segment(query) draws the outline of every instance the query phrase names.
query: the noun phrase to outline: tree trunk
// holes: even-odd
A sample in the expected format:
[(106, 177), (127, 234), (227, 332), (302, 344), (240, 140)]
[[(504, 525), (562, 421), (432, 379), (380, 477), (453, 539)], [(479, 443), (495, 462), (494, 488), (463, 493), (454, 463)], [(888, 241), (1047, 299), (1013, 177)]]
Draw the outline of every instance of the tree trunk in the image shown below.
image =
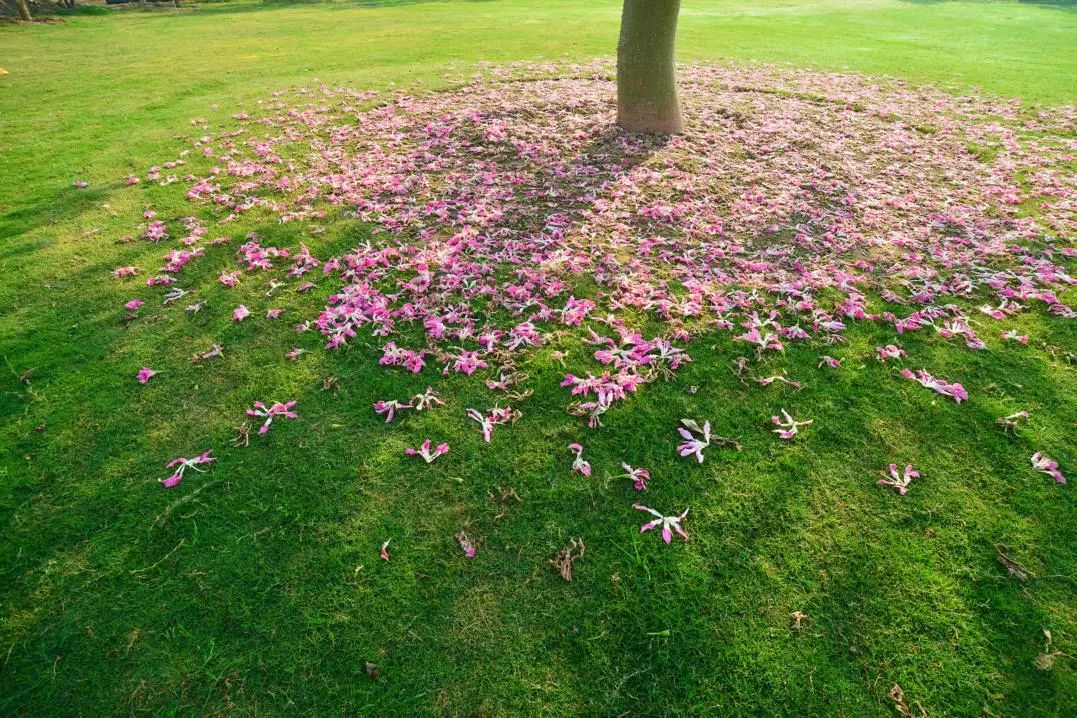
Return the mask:
[(28, 3), (28, 0), (14, 0), (20, 16), (23, 21), (32, 21), (32, 17)]
[(618, 87), (618, 124), (627, 130), (636, 132), (679, 133), (683, 128), (676, 86), (674, 52), (675, 38), (680, 0), (624, 0), (618, 51), (617, 79)]

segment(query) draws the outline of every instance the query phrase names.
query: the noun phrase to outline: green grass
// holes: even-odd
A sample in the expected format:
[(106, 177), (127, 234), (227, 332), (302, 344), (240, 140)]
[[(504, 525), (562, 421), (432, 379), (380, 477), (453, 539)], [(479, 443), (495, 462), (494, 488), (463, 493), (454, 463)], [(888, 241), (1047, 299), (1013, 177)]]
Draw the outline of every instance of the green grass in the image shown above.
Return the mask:
[[(740, 351), (724, 337), (692, 344), (693, 365), (609, 413), (606, 429), (588, 435), (565, 411), (560, 367), (545, 350), (526, 368), (535, 389), (522, 422), (485, 445), (461, 409), (491, 403), (479, 381), (457, 378), (437, 384), (451, 407), (386, 428), (370, 410), (371, 401), (424, 388), (428, 380), (377, 370), (372, 340), (340, 353), (313, 351), (299, 363), (281, 361), (282, 348), (298, 343), (287, 322), (237, 325), (209, 314), (167, 322), (154, 302), (126, 329), (116, 309), (130, 294), (106, 273), (120, 263), (157, 261), (162, 248), (116, 244), (148, 202), (165, 218), (192, 212), (175, 187), (121, 188), (120, 177), (172, 157), (192, 117), (224, 118), (274, 89), (319, 80), (362, 88), (436, 87), (468, 73), (472, 62), (611, 55), (617, 38), (618, 2), (537, 1), (302, 5), (219, 4), (188, 11), (73, 17), (60, 26), (0, 27), (0, 168), (0, 714), (531, 715), (895, 715), (885, 694), (896, 682), (932, 716), (1073, 715), (1077, 708), (1073, 658), (1061, 657), (1050, 672), (1033, 667), (1048, 629), (1058, 650), (1077, 655), (1073, 492), (1028, 469), (1029, 454), (1044, 450), (1077, 480), (1077, 376), (1063, 355), (1045, 353), (1040, 342), (1077, 352), (1074, 324), (1032, 313), (1017, 322), (1035, 346), (1004, 348), (985, 331), (992, 352), (960, 351), (932, 336), (906, 335), (905, 348), (940, 376), (959, 378), (974, 394), (966, 406), (942, 401), (869, 359), (832, 374), (815, 368), (819, 348), (795, 347), (776, 366), (809, 383), (802, 392), (741, 387), (728, 369)], [(1020, 97), (1028, 103), (1073, 104), (1077, 94), (1077, 14), (1071, 5), (940, 2), (706, 2), (686, 1), (678, 47), (683, 60), (786, 63), (893, 76)], [(640, 537), (627, 482), (606, 480), (625, 459), (655, 475), (648, 501), (672, 511), (690, 505), (689, 542), (665, 548), (651, 533)], [(713, 452), (702, 467), (675, 457), (673, 425), (682, 415), (710, 419), (720, 434), (741, 436), (744, 450)], [(298, 398), (301, 421), (283, 423), (245, 449), (224, 449), (250, 400)], [(222, 458), (210, 471), (165, 492), (154, 483), (165, 460), (212, 446)], [(316, 239), (289, 225), (264, 228), (275, 244), (306, 242), (322, 256), (360, 238), (362, 229), (344, 226)], [(780, 445), (759, 423), (783, 405), (817, 421), (801, 442)], [(873, 485), (880, 469), (893, 460), (916, 462), (926, 478), (902, 499)], [(547, 562), (573, 536), (589, 547), (572, 584), (561, 582)], [(406, 459), (402, 449), (425, 436), (449, 439), (453, 451), (429, 468)], [(878, 327), (856, 326), (837, 355), (852, 357), (893, 338)], [(595, 478), (571, 475), (565, 444), (584, 437)], [(474, 562), (463, 562), (451, 537), (465, 523), (482, 544)], [(995, 560), (997, 543), (1036, 576), (1024, 584), (1006, 575)], [(993, 421), (1020, 408), (1034, 412), (1030, 426), (1012, 438)], [(196, 285), (210, 285), (226, 253), (185, 269)], [(229, 353), (218, 364), (192, 365), (186, 358), (219, 339)], [(163, 372), (140, 388), (132, 374), (145, 363)], [(292, 319), (319, 299), (282, 300)], [(523, 501), (500, 505), (497, 487), (513, 487)], [(801, 632), (790, 630), (794, 610), (811, 615)], [(391, 535), (392, 562), (378, 560), (378, 546)], [(339, 376), (339, 392), (320, 391), (325, 376)]]

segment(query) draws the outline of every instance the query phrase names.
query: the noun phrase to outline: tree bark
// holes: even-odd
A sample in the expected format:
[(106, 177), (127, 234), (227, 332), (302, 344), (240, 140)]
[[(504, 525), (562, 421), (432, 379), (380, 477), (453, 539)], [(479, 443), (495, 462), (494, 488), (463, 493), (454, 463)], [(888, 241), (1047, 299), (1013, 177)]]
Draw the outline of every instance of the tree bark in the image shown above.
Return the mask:
[(617, 79), (618, 89), (618, 124), (629, 131), (670, 134), (682, 132), (683, 127), (676, 85), (674, 53), (675, 39), (680, 0), (624, 0), (618, 51)]
[(23, 21), (32, 21), (32, 17), (27, 0), (14, 0), (20, 16)]

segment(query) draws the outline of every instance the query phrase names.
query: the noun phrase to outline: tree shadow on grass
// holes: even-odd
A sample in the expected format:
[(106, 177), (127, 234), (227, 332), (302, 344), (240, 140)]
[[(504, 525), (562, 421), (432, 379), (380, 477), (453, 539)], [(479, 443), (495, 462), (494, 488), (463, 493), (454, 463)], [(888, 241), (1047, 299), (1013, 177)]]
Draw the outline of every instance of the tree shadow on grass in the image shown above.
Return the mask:
[(0, 237), (5, 238), (0, 243), (0, 261), (10, 259), (17, 254), (34, 249), (33, 245), (11, 240), (22, 235), (30, 233), (47, 225), (57, 225), (67, 223), (106, 200), (120, 185), (116, 184), (112, 186), (104, 186), (81, 189), (72, 187), (64, 187), (53, 194), (34, 203), (18, 206), (5, 213), (0, 215)]

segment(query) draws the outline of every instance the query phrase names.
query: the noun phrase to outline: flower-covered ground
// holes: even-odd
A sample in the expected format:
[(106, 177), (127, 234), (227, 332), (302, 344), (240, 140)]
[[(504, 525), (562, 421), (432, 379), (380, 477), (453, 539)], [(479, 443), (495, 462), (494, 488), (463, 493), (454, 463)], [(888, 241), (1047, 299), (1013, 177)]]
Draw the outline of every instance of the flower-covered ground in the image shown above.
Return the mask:
[[(86, 301), (34, 305), (67, 328), (79, 362), (52, 361), (47, 351), (12, 355), (8, 525), (4, 705), (26, 712), (263, 712), (498, 715), (553, 714), (1053, 714), (1073, 708), (1073, 454), (1077, 204), (1074, 110), (846, 74), (704, 63), (680, 70), (688, 132), (668, 139), (628, 135), (613, 127), (614, 84), (607, 62), (479, 65), (439, 92), (361, 89), (315, 81), (239, 103), (224, 100), (170, 127), (165, 153), (138, 159), (108, 180), (107, 228), (87, 228), (80, 239), (109, 247), (77, 275)], [(101, 190), (79, 174), (69, 182), (74, 198)]]

